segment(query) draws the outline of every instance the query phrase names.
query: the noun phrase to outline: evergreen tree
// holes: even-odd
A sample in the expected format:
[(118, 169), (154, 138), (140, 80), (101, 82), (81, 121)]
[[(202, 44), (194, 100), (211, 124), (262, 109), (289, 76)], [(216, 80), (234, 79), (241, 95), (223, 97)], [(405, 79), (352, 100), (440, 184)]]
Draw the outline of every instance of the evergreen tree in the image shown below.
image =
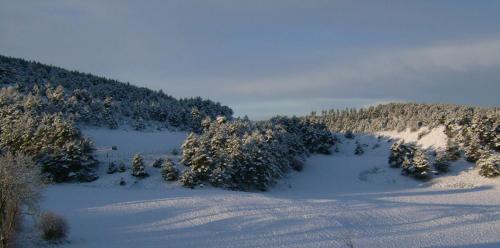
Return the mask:
[(449, 160), (451, 160), (447, 151), (439, 151), (436, 156), (436, 158), (433, 165), (434, 165), (434, 168), (439, 172), (440, 172), (444, 173), (449, 171), (450, 164)]
[(489, 155), (485, 155), (480, 158), (476, 163), (476, 166), (479, 167), (479, 174), (485, 177), (495, 177), (500, 175), (500, 155), (496, 154), (494, 154)]
[(446, 149), (446, 155), (447, 160), (454, 161), (458, 160), (459, 159), (461, 155), (460, 152), (459, 147), (455, 142), (450, 139), (448, 139)]
[(464, 146), (464, 151), (465, 159), (470, 162), (474, 162), (478, 160), (480, 158), (481, 154), (481, 149), (480, 142), (479, 138), (475, 135), (472, 135), (467, 138), (465, 143)]
[(414, 155), (413, 159), (412, 164), (409, 168), (409, 174), (419, 179), (425, 179), (429, 177), (430, 175), (430, 164), (427, 158), (427, 157), (423, 151), (419, 149), (417, 149)]
[(161, 174), (164, 180), (167, 181), (174, 181), (178, 179), (178, 176), (179, 172), (171, 159), (166, 159), (162, 165)]
[(190, 170), (189, 169), (184, 171), (180, 178), (180, 181), (184, 187), (193, 188), (201, 183), (199, 181), (198, 179), (194, 173)]
[(141, 178), (147, 177), (149, 176), (147, 172), (146, 173), (144, 164), (143, 160), (143, 157), (141, 156), (142, 155), (138, 153), (134, 155), (132, 163), (132, 176), (138, 177)]

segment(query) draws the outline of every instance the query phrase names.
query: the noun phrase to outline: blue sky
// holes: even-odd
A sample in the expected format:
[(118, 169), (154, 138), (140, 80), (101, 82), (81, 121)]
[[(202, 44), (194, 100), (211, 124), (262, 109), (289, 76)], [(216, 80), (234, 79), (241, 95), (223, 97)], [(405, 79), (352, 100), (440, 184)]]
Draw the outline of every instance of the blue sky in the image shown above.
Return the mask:
[(339, 107), (357, 107), (392, 101), (410, 101), (466, 104), (486, 106), (500, 106), (500, 1), (278, 1), (268, 0), (238, 1), (222, 0), (136, 1), (56, 0), (48, 1), (0, 0), (0, 54), (30, 59), (130, 82), (137, 85), (163, 90), (176, 97), (199, 96), (213, 99), (234, 108), (237, 114), (259, 119), (276, 114), (304, 114), (310, 111)]

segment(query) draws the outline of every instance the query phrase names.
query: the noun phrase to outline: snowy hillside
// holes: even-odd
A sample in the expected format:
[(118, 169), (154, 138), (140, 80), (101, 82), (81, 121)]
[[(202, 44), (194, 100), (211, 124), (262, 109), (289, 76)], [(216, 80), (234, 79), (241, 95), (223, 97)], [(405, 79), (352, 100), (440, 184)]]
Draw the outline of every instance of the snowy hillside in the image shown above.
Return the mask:
[[(146, 168), (151, 176), (136, 183), (129, 172), (108, 175), (101, 171), (101, 178), (94, 182), (85, 184), (59, 184), (51, 186), (46, 190), (42, 208), (59, 213), (67, 218), (71, 227), (70, 240), (61, 247), (271, 247), (497, 247), (500, 243), (500, 187), (498, 180), (482, 178), (471, 172), (472, 164), (461, 161), (453, 163), (450, 173), (427, 182), (423, 182), (399, 175), (401, 171), (388, 167), (387, 160), (391, 141), (366, 135), (350, 140), (342, 137), (338, 151), (329, 156), (317, 155), (309, 158), (303, 171), (291, 173), (268, 192), (260, 193), (238, 192), (207, 187), (190, 190), (161, 180), (158, 169), (150, 167)], [(84, 134), (93, 138), (98, 150), (98, 158), (104, 163), (111, 159), (130, 159), (132, 153), (142, 152), (148, 165), (157, 157), (171, 155), (172, 148), (179, 147), (186, 134), (171, 132), (142, 132), (119, 130), (84, 130)], [(422, 144), (430, 146), (446, 143), (441, 130), (437, 129), (421, 139)], [(393, 139), (402, 138), (409, 139), (410, 133), (384, 133), (387, 138)], [(365, 151), (363, 155), (353, 155), (356, 140), (362, 145)], [(37, 240), (25, 234), (24, 240), (40, 245)], [(124, 186), (118, 186), (119, 177), (124, 177), (128, 183)], [(115, 144), (117, 151), (110, 150)]]

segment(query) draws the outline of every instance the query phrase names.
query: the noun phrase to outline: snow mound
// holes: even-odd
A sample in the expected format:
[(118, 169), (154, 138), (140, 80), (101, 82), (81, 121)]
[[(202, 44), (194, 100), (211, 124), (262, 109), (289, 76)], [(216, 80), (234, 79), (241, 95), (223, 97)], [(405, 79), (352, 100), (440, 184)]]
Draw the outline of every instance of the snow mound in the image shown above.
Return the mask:
[[(420, 146), (424, 149), (433, 149), (437, 150), (446, 148), (448, 138), (444, 132), (445, 126), (440, 126), (429, 130), (429, 128), (423, 127), (416, 131), (411, 131), (409, 128), (401, 132), (393, 131), (389, 131), (377, 132), (376, 135), (380, 135), (385, 137), (399, 140), (403, 140), (408, 143), (413, 142)], [(419, 140), (419, 134), (423, 135)]]

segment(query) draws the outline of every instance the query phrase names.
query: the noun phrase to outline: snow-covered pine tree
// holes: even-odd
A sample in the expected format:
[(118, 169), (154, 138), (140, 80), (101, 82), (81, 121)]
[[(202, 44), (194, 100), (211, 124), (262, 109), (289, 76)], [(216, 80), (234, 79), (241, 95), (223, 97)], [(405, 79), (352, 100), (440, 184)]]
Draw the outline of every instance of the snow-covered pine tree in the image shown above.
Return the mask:
[(389, 159), (388, 161), (390, 166), (393, 167), (398, 168), (402, 166), (404, 160), (404, 156), (402, 147), (403, 145), (403, 141), (399, 141), (401, 142), (396, 142), (391, 146), (390, 151)]
[(111, 129), (116, 129), (118, 126), (118, 124), (115, 118), (113, 111), (113, 98), (109, 96), (107, 96), (104, 101), (103, 104), (103, 118), (106, 123), (107, 127)]
[(447, 158), (447, 160), (451, 161), (455, 161), (459, 159), (461, 155), (459, 148), (459, 147), (456, 142), (449, 138), (447, 142), (447, 144), (445, 154)]
[(498, 154), (490, 154), (488, 155), (484, 155), (476, 162), (476, 166), (479, 167), (479, 174), (485, 177), (493, 177), (500, 176), (500, 155)]
[(436, 170), (441, 173), (444, 173), (449, 171), (450, 164), (449, 159), (450, 161), (449, 153), (446, 151), (438, 151), (436, 157), (435, 161), (434, 161), (433, 165)]
[(181, 183), (184, 187), (193, 188), (196, 186), (200, 184), (200, 182), (199, 180), (196, 176), (190, 169), (185, 169), (180, 178), (180, 181)]
[(147, 172), (146, 173), (142, 155), (138, 153), (134, 155), (132, 163), (132, 176), (138, 177), (141, 178), (147, 177), (149, 176)]
[(419, 179), (427, 179), (430, 175), (430, 164), (425, 152), (420, 149), (417, 149), (414, 155), (412, 162), (412, 166), (410, 166), (409, 170), (409, 174)]
[(464, 155), (466, 160), (470, 162), (474, 162), (478, 160), (480, 157), (482, 152), (481, 149), (480, 140), (478, 136), (473, 134), (471, 134), (466, 140), (464, 144)]
[(191, 166), (191, 162), (195, 154), (195, 149), (200, 146), (198, 138), (196, 134), (192, 132), (188, 136), (182, 145), (182, 158), (181, 163), (185, 165), (186, 166)]
[(162, 164), (161, 173), (162, 176), (165, 181), (174, 181), (178, 179), (179, 172), (175, 166), (172, 160), (167, 158)]

